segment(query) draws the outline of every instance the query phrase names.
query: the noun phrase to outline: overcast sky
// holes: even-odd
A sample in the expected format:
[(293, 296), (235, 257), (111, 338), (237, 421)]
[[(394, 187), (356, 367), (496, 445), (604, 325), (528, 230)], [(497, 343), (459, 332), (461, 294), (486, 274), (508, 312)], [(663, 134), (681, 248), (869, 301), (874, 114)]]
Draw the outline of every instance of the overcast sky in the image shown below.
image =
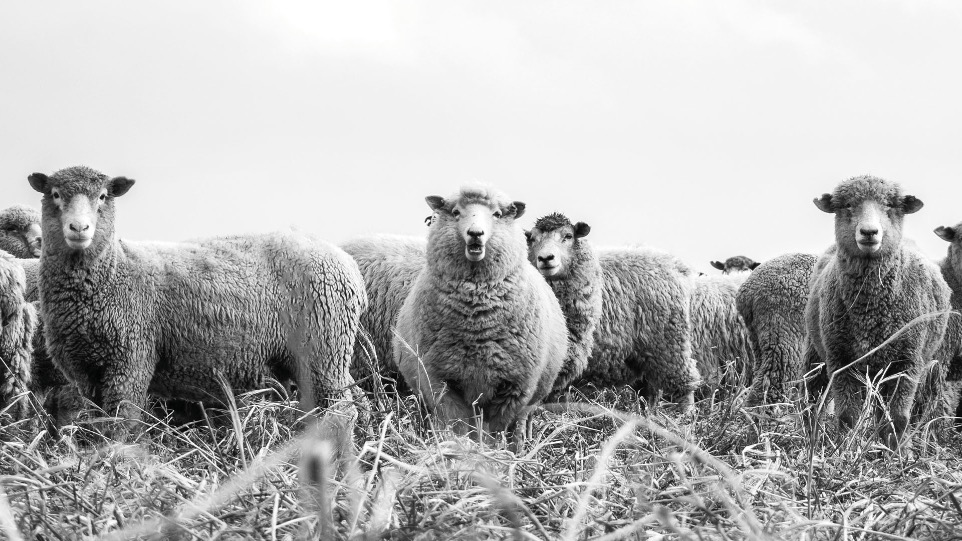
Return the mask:
[(927, 204), (907, 219), (906, 230), (932, 258), (942, 257), (946, 245), (931, 232), (938, 225), (962, 222), (962, 3), (953, 1), (815, 2), (708, 1), (558, 2), (359, 2), (273, 1), (165, 2), (4, 2), (0, 10), (0, 175), (5, 185), (0, 205), (40, 202), (25, 180), (27, 175), (79, 164), (137, 179), (137, 185), (118, 202), (118, 232), (128, 239), (171, 240), (295, 227), (336, 242), (373, 232), (426, 235), (424, 195), (449, 193), (468, 180), (488, 181), (528, 204), (527, 227), (539, 215), (558, 210), (590, 224), (596, 246), (642, 243), (663, 248), (712, 273), (707, 261), (741, 253), (762, 260), (791, 251), (819, 251), (833, 241), (832, 219), (810, 201), (849, 176), (868, 173), (897, 181)]

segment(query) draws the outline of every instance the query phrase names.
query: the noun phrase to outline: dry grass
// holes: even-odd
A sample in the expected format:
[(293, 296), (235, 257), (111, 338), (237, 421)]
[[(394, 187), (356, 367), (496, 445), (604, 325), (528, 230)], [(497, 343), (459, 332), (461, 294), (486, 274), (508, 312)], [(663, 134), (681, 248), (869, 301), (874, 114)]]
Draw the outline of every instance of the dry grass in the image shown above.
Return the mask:
[(161, 403), (136, 445), (107, 444), (91, 423), (83, 420), (54, 439), (23, 423), (0, 427), (0, 529), (8, 539), (124, 539), (128, 538), (217, 539), (502, 539), (957, 539), (962, 531), (962, 439), (954, 431), (940, 442), (919, 431), (912, 455), (879, 451), (868, 414), (853, 432), (841, 437), (830, 423), (816, 422), (817, 430), (806, 429), (806, 410), (798, 403), (744, 410), (740, 395), (702, 398), (691, 415), (680, 418), (665, 407), (643, 416), (637, 395), (627, 389), (579, 395), (577, 403), (550, 405), (536, 415), (534, 435), (517, 454), (433, 430), (413, 397), (400, 397), (377, 386), (372, 437), (353, 448), (330, 436), (330, 422), (304, 431), (293, 401), (277, 401), (273, 390), (239, 396), (223, 420), (208, 418), (190, 425), (172, 427)]

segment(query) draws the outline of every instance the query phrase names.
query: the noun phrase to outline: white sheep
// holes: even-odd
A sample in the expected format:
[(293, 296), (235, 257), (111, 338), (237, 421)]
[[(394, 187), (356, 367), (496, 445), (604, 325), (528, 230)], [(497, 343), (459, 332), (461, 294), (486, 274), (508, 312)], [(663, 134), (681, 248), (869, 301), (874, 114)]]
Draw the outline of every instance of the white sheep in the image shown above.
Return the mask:
[(36, 209), (22, 205), (16, 205), (0, 211), (0, 248), (15, 257), (24, 259), (40, 257), (41, 243), (40, 214)]
[(736, 306), (747, 327), (753, 353), (753, 363), (749, 370), (752, 377), (748, 404), (755, 405), (765, 402), (777, 402), (793, 398), (792, 385), (800, 382), (803, 375), (802, 348), (805, 331), (804, 312), (809, 296), (809, 283), (815, 266), (816, 256), (802, 253), (792, 253), (773, 258), (760, 266), (747, 276), (736, 295)]
[[(806, 360), (809, 365), (823, 359), (828, 372), (835, 378), (830, 390), (841, 426), (848, 429), (854, 425), (866, 396), (866, 388), (860, 377), (892, 376), (880, 388), (891, 420), (882, 427), (883, 437), (891, 447), (899, 443), (909, 423), (920, 381), (939, 347), (945, 332), (951, 293), (938, 268), (902, 239), (903, 216), (922, 209), (923, 202), (911, 195), (905, 195), (899, 185), (873, 176), (860, 176), (841, 182), (834, 191), (814, 200), (820, 211), (835, 214), (835, 247), (819, 259), (812, 279), (805, 317), (807, 331)], [(906, 324), (919, 316), (940, 313), (918, 324), (856, 365), (850, 365), (893, 336)]]
[(0, 251), (0, 410), (12, 407), (10, 412), (16, 420), (26, 416), (28, 409), (26, 399), (21, 399), (14, 404), (15, 397), (26, 393), (31, 386), (32, 368), (31, 356), (33, 352), (32, 341), (35, 331), (37, 317), (35, 307), (25, 300), (25, 277), (23, 269), (10, 254)]
[(526, 205), (486, 186), (466, 186), (450, 197), (430, 196), (425, 199), (437, 216), (430, 226), (427, 245), (427, 264), (400, 310), (393, 348), (396, 363), (408, 384), (443, 421), (451, 421), (459, 432), (476, 425), (476, 409), (490, 431), (511, 430), (549, 393), (564, 360), (567, 347), (567, 332), (563, 313), (549, 286), (526, 260), (525, 238), (516, 221), (523, 213)]
[(949, 319), (945, 336), (937, 357), (946, 364), (946, 412), (962, 421), (962, 222), (953, 226), (940, 226), (933, 231), (942, 239), (950, 243), (945, 257), (939, 264), (942, 275), (952, 291), (950, 302), (954, 313)]
[(692, 357), (696, 360), (698, 369), (706, 385), (710, 388), (720, 386), (731, 388), (736, 385), (739, 377), (748, 378), (754, 362), (754, 354), (751, 347), (748, 329), (736, 306), (736, 297), (739, 287), (751, 273), (740, 272), (733, 274), (695, 277), (691, 297)]
[(286, 233), (224, 237), (181, 243), (138, 243), (117, 239), (114, 229), (115, 203), (135, 182), (123, 177), (112, 178), (86, 167), (71, 167), (49, 176), (38, 172), (28, 177), (32, 187), (42, 194), (43, 244), (40, 273), (40, 303), (48, 351), (54, 362), (80, 390), (108, 413), (133, 421), (139, 420), (148, 392), (162, 397), (209, 402), (223, 396), (221, 378), (238, 391), (260, 388), (269, 377), (298, 380), (307, 407), (342, 400), (351, 415), (354, 383), (348, 372), (360, 316), (367, 302), (357, 265), (339, 248), (298, 234)]

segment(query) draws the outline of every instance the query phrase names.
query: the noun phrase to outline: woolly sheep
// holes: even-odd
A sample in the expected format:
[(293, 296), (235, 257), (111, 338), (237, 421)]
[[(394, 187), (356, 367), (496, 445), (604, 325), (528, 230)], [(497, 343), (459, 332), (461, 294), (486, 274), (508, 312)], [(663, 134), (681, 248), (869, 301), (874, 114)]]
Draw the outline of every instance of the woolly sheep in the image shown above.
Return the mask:
[[(683, 397), (683, 407), (688, 408), (693, 401), (693, 392), (701, 379), (691, 354), (690, 306), (691, 270), (674, 256), (648, 248), (605, 249), (590, 257), (588, 240), (583, 237), (562, 242), (569, 234), (574, 238), (580, 230), (587, 235), (588, 226), (572, 225), (565, 215), (555, 214), (541, 218), (529, 236), (529, 259), (548, 279), (561, 302), (571, 329), (573, 317), (577, 320), (574, 326), (594, 329), (591, 353), (580, 377), (574, 378), (574, 384), (580, 386), (590, 384), (601, 387), (629, 384), (637, 386), (643, 382), (649, 400), (653, 400), (658, 391), (665, 390)], [(601, 313), (596, 315), (596, 293), (597, 283), (601, 284)], [(573, 339), (583, 344), (587, 341), (582, 332)]]
[[(31, 358), (33, 351), (32, 344), (37, 318), (35, 308), (24, 298), (25, 284), (25, 275), (23, 269), (11, 255), (0, 251), (0, 319), (0, 384), (0, 409), (10, 407), (16, 397), (28, 391), (31, 383)], [(21, 399), (10, 412), (17, 419), (23, 418), (27, 411), (27, 402)]]
[(393, 379), (400, 385), (399, 375), (392, 351), (392, 345), (398, 313), (411, 290), (416, 279), (426, 265), (426, 240), (422, 238), (407, 237), (394, 235), (379, 235), (350, 240), (340, 246), (356, 261), (363, 277), (368, 298), (368, 308), (361, 317), (361, 327), (355, 347), (352, 374), (357, 378), (367, 372), (366, 368), (373, 365), (382, 375)]
[(736, 296), (740, 286), (750, 274), (745, 272), (728, 275), (702, 276), (695, 277), (691, 298), (692, 357), (696, 360), (698, 369), (705, 383), (712, 388), (719, 386), (731, 387), (736, 381), (729, 378), (723, 378), (726, 365), (731, 365), (735, 375), (747, 376), (754, 363), (754, 356), (751, 348), (748, 329), (736, 306)]
[(836, 377), (831, 390), (840, 424), (847, 429), (854, 425), (865, 397), (865, 386), (859, 379), (859, 374), (900, 376), (883, 384), (880, 390), (889, 409), (892, 425), (883, 427), (883, 437), (890, 446), (898, 445), (910, 420), (920, 381), (927, 364), (933, 358), (946, 330), (947, 314), (938, 315), (918, 324), (856, 366), (847, 366), (887, 340), (908, 322), (922, 315), (949, 310), (950, 291), (938, 268), (901, 239), (904, 216), (922, 209), (923, 202), (911, 195), (905, 195), (899, 185), (876, 177), (860, 175), (840, 183), (833, 192), (813, 201), (821, 211), (835, 215), (835, 248), (821, 257), (813, 274), (805, 316), (807, 332), (807, 362), (824, 360), (827, 372)]
[(353, 415), (353, 381), (348, 372), (360, 316), (367, 302), (357, 265), (339, 248), (293, 233), (222, 237), (183, 243), (137, 243), (117, 239), (114, 231), (115, 201), (129, 190), (135, 181), (122, 177), (111, 178), (87, 167), (66, 168), (50, 176), (37, 172), (29, 177), (30, 186), (42, 194), (43, 247), (40, 272), (40, 304), (49, 354), (64, 374), (101, 408), (133, 422), (139, 419), (148, 392), (163, 397), (207, 402), (223, 396), (220, 377), (237, 390), (259, 388), (271, 374), (279, 379), (297, 378), (309, 407), (311, 396), (319, 403), (342, 398), (344, 408)]
[(777, 257), (761, 265), (748, 275), (736, 294), (736, 306), (747, 327), (753, 353), (752, 380), (747, 403), (754, 405), (767, 401), (774, 402), (791, 399), (789, 383), (800, 381), (803, 374), (802, 355), (802, 346), (805, 334), (804, 312), (809, 295), (809, 283), (816, 261), (816, 256), (802, 253), (792, 253)]
[(554, 213), (538, 219), (532, 229), (525, 233), (528, 244), (528, 260), (544, 276), (559, 302), (565, 316), (569, 337), (569, 346), (565, 361), (555, 382), (553, 391), (562, 392), (583, 373), (587, 366), (595, 344), (595, 330), (602, 316), (603, 288), (602, 269), (598, 259), (586, 238), (590, 231), (590, 226), (583, 222), (573, 223), (561, 213)]
[(460, 432), (473, 425), (476, 407), (491, 431), (511, 430), (549, 393), (567, 352), (567, 331), (563, 313), (549, 286), (526, 261), (525, 239), (517, 222), (526, 206), (485, 185), (466, 186), (450, 197), (430, 196), (425, 199), (437, 216), (428, 233), (426, 267), (419, 275), (398, 316), (393, 348), (396, 362), (407, 384), (422, 396), (427, 406)]
[(14, 257), (24, 259), (40, 257), (41, 239), (40, 214), (36, 209), (21, 205), (15, 205), (0, 212), (0, 250), (4, 250)]
[(717, 261), (710, 261), (711, 265), (715, 268), (723, 271), (723, 274), (729, 274), (741, 272), (749, 272), (757, 268), (761, 264), (745, 256), (734, 256), (727, 259), (723, 262)]
[(947, 364), (947, 373), (946, 404), (948, 413), (962, 420), (962, 369), (962, 310), (962, 222), (953, 226), (941, 226), (935, 229), (936, 235), (950, 243), (945, 257), (939, 264), (942, 275), (951, 290), (950, 304), (954, 312), (948, 321), (946, 333), (937, 357)]

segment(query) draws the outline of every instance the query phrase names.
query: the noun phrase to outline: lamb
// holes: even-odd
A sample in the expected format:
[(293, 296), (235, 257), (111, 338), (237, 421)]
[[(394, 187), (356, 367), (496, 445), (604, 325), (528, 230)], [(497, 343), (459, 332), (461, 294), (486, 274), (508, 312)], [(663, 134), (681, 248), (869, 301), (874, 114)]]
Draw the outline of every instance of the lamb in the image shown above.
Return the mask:
[(348, 415), (355, 416), (353, 381), (348, 373), (360, 315), (367, 305), (363, 282), (356, 264), (341, 249), (298, 233), (229, 236), (182, 243), (136, 243), (116, 238), (114, 227), (115, 203), (135, 182), (124, 177), (112, 177), (80, 165), (50, 174), (34, 173), (28, 178), (32, 187), (42, 194), (43, 247), (39, 277), (41, 316), (44, 322), (47, 348), (55, 364), (81, 392), (109, 414), (117, 413), (130, 428), (140, 419), (147, 394), (209, 403), (223, 397), (221, 378), (236, 390), (260, 388), (268, 376), (299, 381), (305, 409), (338, 401)]
[[(525, 239), (516, 220), (522, 216), (526, 206), (485, 185), (468, 185), (450, 197), (430, 196), (425, 199), (437, 217), (429, 228), (426, 266), (418, 277), (399, 314), (393, 348), (394, 358), (407, 384), (420, 395), (431, 410), (461, 433), (476, 423), (475, 407), (481, 412), (481, 426), (491, 431), (512, 431), (551, 390), (569, 347), (564, 315), (548, 284), (526, 260)], [(522, 439), (521, 431), (515, 431), (515, 438)]]
[(741, 272), (751, 272), (761, 264), (745, 256), (734, 256), (727, 259), (723, 262), (717, 261), (710, 261), (711, 265), (715, 268), (723, 271), (723, 274), (729, 274)]
[[(910, 420), (921, 378), (940, 345), (946, 329), (951, 293), (937, 266), (926, 259), (902, 238), (903, 216), (919, 211), (924, 203), (914, 196), (904, 194), (899, 185), (876, 177), (860, 176), (841, 182), (834, 191), (813, 201), (821, 211), (835, 215), (835, 247), (820, 258), (810, 284), (810, 294), (805, 313), (809, 362), (824, 360), (827, 372), (836, 378), (831, 390), (841, 427), (854, 427), (866, 393), (865, 385), (858, 379), (860, 374), (874, 378), (880, 376), (899, 376), (883, 383), (880, 391), (889, 408), (891, 423), (882, 427), (883, 439), (893, 448), (901, 442)], [(929, 314), (927, 318), (857, 365), (847, 366), (891, 337), (914, 318)]]
[[(644, 387), (650, 401), (663, 389), (682, 396), (686, 410), (693, 402), (693, 393), (701, 379), (692, 355), (690, 320), (691, 269), (674, 256), (648, 248), (607, 249), (599, 251), (595, 258), (585, 236), (591, 228), (580, 222), (574, 226), (565, 215), (555, 214), (541, 218), (529, 235), (529, 259), (548, 280), (561, 302), (571, 329), (581, 327), (581, 331), (571, 333), (580, 348), (590, 343), (583, 329), (594, 328), (591, 352), (581, 376), (572, 378), (576, 386), (592, 385), (606, 387), (627, 384)], [(578, 372), (578, 350), (569, 351), (569, 373)], [(601, 284), (601, 310), (599, 316), (595, 305), (598, 286), (593, 284)]]
[(41, 243), (40, 213), (36, 209), (22, 205), (15, 205), (0, 212), (0, 250), (4, 250), (14, 257), (24, 259), (40, 257)]
[[(740, 286), (750, 274), (745, 272), (729, 275), (695, 277), (691, 298), (692, 355), (696, 360), (698, 369), (705, 383), (711, 388), (721, 386), (729, 388), (736, 384), (738, 375), (747, 378), (754, 363), (754, 356), (750, 344), (749, 332), (743, 319), (736, 308), (736, 296)], [(732, 371), (724, 370), (730, 364)]]
[(392, 351), (392, 345), (398, 313), (411, 290), (417, 277), (426, 265), (426, 239), (391, 235), (379, 235), (354, 239), (342, 244), (341, 248), (355, 260), (364, 279), (368, 300), (368, 308), (361, 318), (361, 330), (355, 345), (352, 372), (355, 378), (369, 371), (367, 367), (375, 366), (382, 375), (395, 380), (396, 387), (402, 385)]
[(792, 399), (792, 382), (800, 382), (803, 374), (802, 355), (802, 346), (805, 334), (804, 312), (809, 296), (809, 282), (815, 266), (816, 256), (802, 253), (789, 253), (775, 258), (761, 265), (748, 275), (736, 294), (736, 306), (748, 329), (753, 361), (751, 369), (752, 378), (747, 403), (752, 406), (767, 402), (778, 402)]
[(32, 342), (37, 321), (36, 310), (24, 297), (25, 285), (25, 275), (23, 269), (10, 254), (0, 251), (0, 314), (2, 318), (0, 330), (0, 411), (12, 406), (10, 412), (16, 420), (25, 417), (28, 411), (27, 402), (22, 399), (14, 403), (15, 399), (28, 391), (31, 383), (31, 358), (33, 351)]
[(933, 231), (942, 239), (950, 243), (946, 256), (939, 264), (941, 272), (951, 291), (950, 303), (954, 312), (949, 319), (946, 332), (937, 358), (946, 364), (946, 409), (957, 418), (962, 419), (962, 369), (962, 268), (962, 222), (953, 226), (940, 226)]
[(525, 233), (528, 244), (528, 260), (544, 276), (560, 304), (566, 320), (569, 337), (569, 346), (565, 361), (554, 385), (553, 392), (563, 392), (585, 371), (595, 343), (595, 331), (602, 316), (602, 298), (603, 283), (601, 264), (586, 238), (591, 228), (587, 223), (579, 222), (573, 224), (564, 214), (554, 213), (539, 218), (532, 229)]

